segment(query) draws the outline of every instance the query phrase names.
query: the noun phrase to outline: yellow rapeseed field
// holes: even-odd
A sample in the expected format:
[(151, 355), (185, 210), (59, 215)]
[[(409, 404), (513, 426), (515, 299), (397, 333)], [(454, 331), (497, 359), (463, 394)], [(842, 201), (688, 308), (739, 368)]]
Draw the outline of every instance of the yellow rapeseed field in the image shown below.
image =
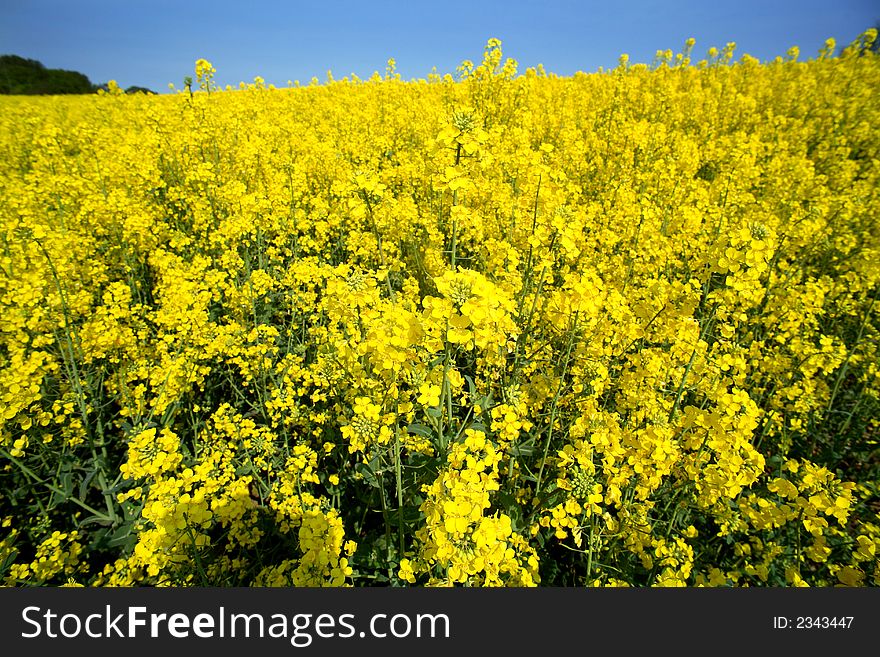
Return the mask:
[(797, 49), (767, 64), (727, 47), (692, 60), (693, 40), (678, 54), (659, 52), (654, 62), (565, 77), (518, 67), (492, 38), (480, 63), (463, 62), (457, 74), (404, 82), (390, 63), (385, 74), (275, 89), (259, 78), (236, 89), (218, 89), (210, 62), (198, 60), (192, 85), (162, 96), (125, 95), (118, 89), (82, 97), (4, 97), (0, 107), (0, 581), (13, 585), (407, 586), (819, 586), (880, 584), (878, 298), (880, 291), (880, 65), (871, 29), (841, 53), (831, 41), (815, 58), (800, 62)]

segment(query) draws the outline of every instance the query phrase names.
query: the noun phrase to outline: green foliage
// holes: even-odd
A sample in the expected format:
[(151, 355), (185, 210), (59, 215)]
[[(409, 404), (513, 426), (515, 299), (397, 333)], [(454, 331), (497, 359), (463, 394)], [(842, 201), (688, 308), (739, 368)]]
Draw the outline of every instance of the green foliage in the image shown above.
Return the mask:
[(2, 55), (0, 59), (0, 93), (5, 94), (32, 95), (59, 94), (84, 94), (93, 93), (95, 88), (86, 75), (78, 72), (59, 69), (48, 69), (39, 61), (24, 58), (14, 55)]

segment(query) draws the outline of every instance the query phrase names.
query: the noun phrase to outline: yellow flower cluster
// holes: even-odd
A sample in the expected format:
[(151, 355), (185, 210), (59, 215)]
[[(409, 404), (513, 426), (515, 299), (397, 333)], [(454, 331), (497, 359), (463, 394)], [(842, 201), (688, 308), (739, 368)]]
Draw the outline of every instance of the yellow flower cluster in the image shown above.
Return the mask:
[(524, 538), (513, 530), (510, 516), (502, 513), (486, 514), (492, 505), (491, 494), (499, 489), (497, 466), (502, 456), (482, 432), (466, 429), (464, 441), (454, 445), (448, 456), (446, 468), (433, 484), (425, 486), (427, 498), (421, 507), (427, 525), (416, 533), (418, 552), (415, 559), (403, 558), (400, 565), (400, 574), (403, 579), (415, 584), (417, 573), (429, 573), (428, 585), (440, 586), (461, 583), (484, 586), (535, 586), (539, 581), (537, 555)]
[(661, 50), (650, 66), (622, 58), (615, 69), (562, 78), (503, 57), (498, 39), (489, 40), (481, 63), (464, 62), (453, 75), (404, 82), (390, 61), (386, 74), (274, 89), (261, 80), (220, 91), (210, 62), (199, 59), (184, 92), (155, 96), (102, 93), (87, 97), (2, 98), (0, 110), (0, 581), (10, 584), (293, 586), (391, 585), (823, 586), (880, 584), (880, 467), (876, 459), (880, 419), (880, 164), (880, 63), (871, 29), (839, 53), (832, 42), (812, 60), (796, 50), (765, 64), (726, 45), (698, 59), (691, 39), (680, 54)]

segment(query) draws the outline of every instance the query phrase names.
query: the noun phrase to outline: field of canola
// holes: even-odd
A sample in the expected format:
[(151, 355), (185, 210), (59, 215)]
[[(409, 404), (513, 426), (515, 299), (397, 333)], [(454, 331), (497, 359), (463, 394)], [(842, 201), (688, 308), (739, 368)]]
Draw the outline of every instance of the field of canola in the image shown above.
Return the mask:
[(880, 131), (880, 63), (871, 29), (841, 52), (832, 44), (806, 62), (796, 50), (765, 64), (727, 47), (692, 60), (690, 40), (682, 53), (659, 52), (655, 62), (560, 78), (539, 68), (521, 72), (491, 39), (480, 64), (464, 62), (456, 74), (403, 82), (391, 61), (385, 74), (275, 89), (258, 79), (237, 89), (218, 89), (210, 63), (197, 61), (194, 83), (175, 94), (125, 96), (116, 87), (92, 97), (0, 98), (0, 582), (8, 586), (70, 585), (355, 586), (820, 586), (880, 584), (880, 412)]

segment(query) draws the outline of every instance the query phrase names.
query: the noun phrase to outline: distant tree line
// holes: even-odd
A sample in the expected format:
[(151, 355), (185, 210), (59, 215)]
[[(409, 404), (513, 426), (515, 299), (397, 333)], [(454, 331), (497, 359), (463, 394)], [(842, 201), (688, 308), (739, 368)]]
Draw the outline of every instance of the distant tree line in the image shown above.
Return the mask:
[[(76, 71), (46, 68), (41, 62), (14, 55), (0, 55), (0, 94), (32, 95), (79, 94), (90, 94), (102, 89), (107, 90), (107, 84), (97, 85), (93, 84), (86, 75)], [(126, 93), (156, 93), (144, 87), (132, 86), (126, 89)]]

